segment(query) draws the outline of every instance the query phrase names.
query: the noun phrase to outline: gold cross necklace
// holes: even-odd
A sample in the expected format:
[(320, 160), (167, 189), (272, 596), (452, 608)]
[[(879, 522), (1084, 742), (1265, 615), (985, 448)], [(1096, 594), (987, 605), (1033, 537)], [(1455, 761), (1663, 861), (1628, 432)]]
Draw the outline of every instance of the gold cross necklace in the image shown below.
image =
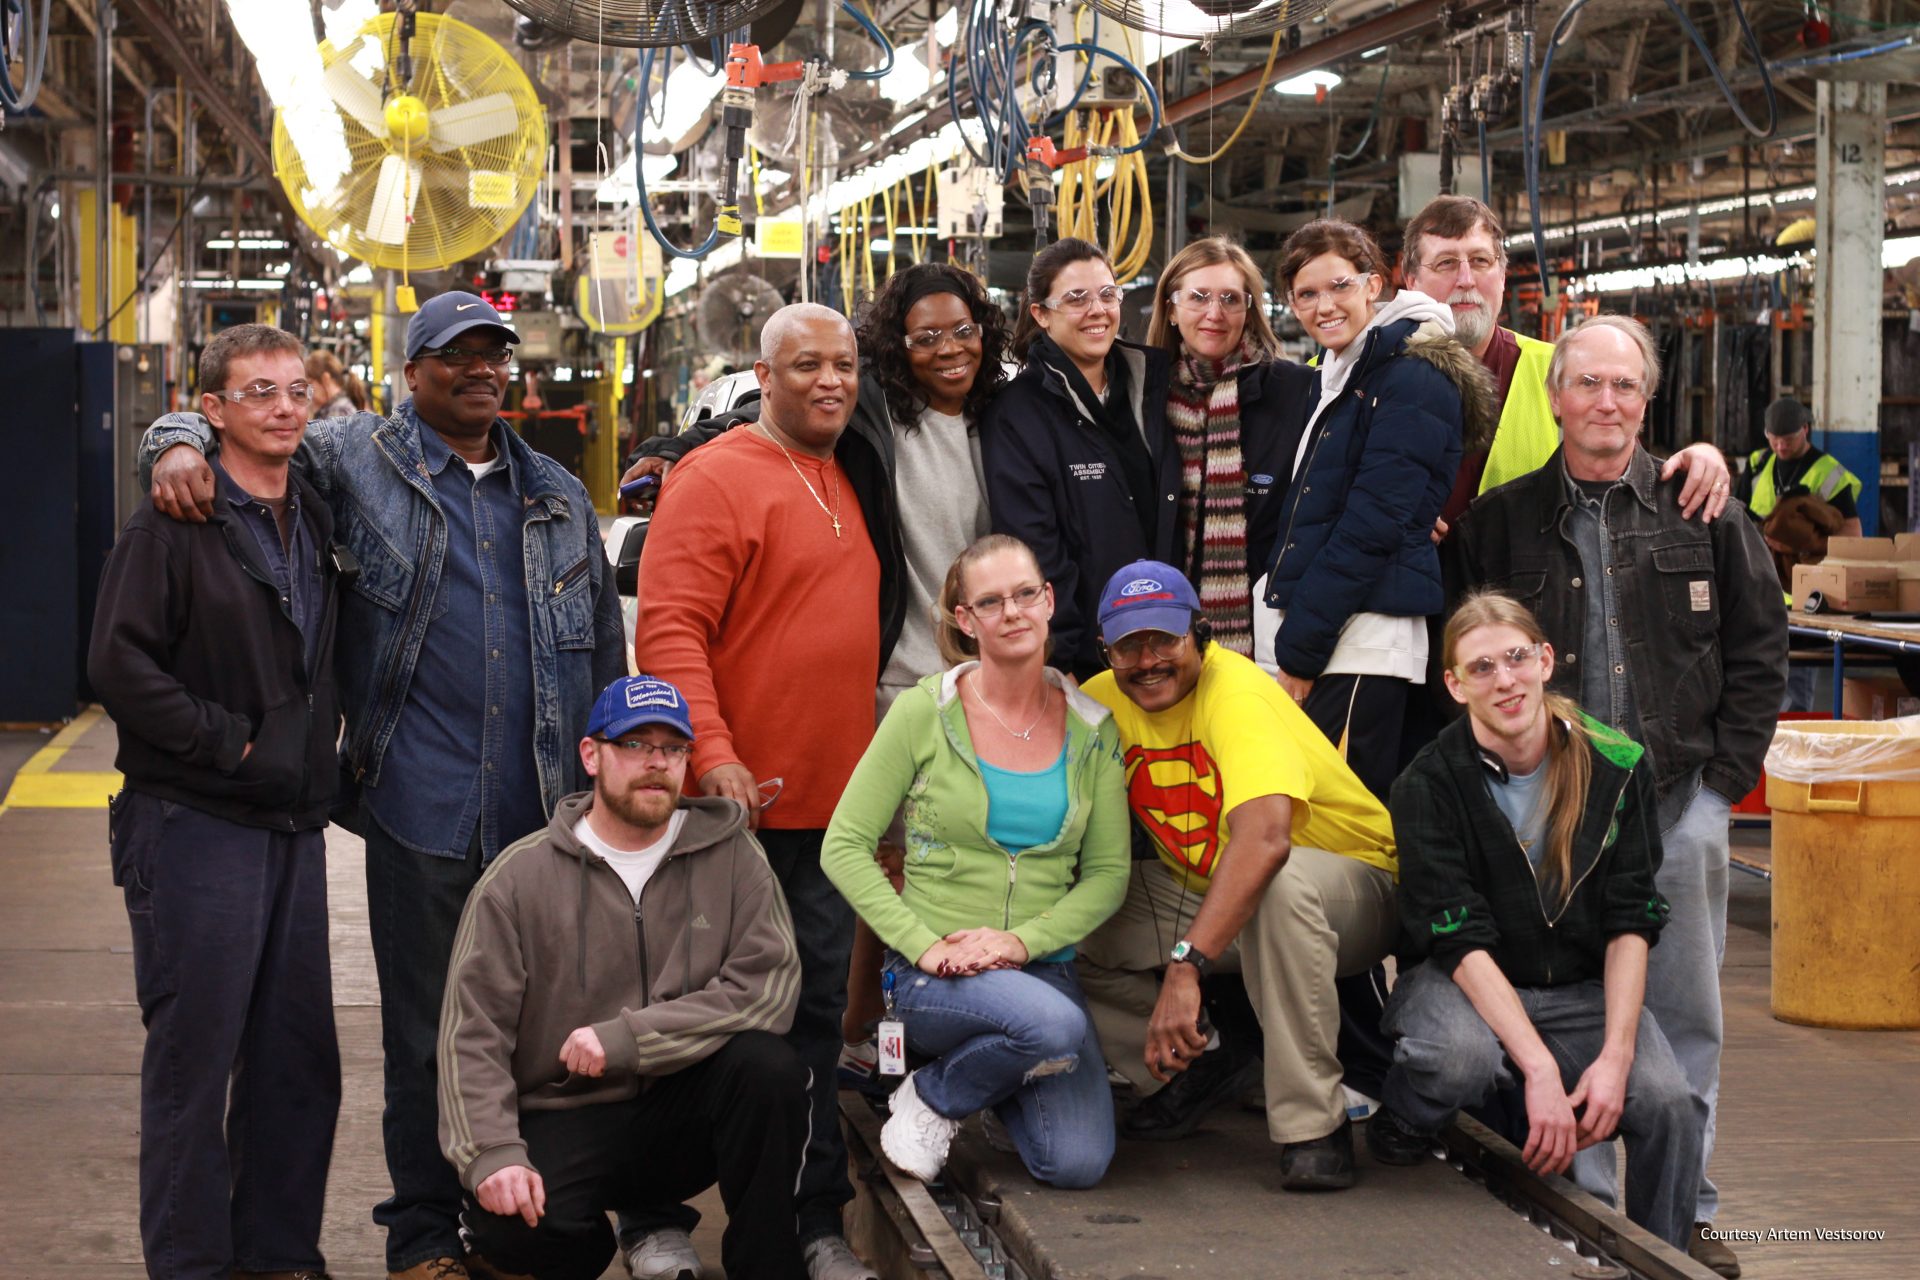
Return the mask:
[(832, 508), (821, 498), (790, 453), (763, 422), (757, 422), (760, 432), (780, 450), (822, 511), (829, 516), (837, 539), (842, 537), (842, 526), (838, 511), (841, 504), (837, 470), (832, 470), (832, 458), (827, 459), (823, 465), (823, 470), (831, 470), (833, 503)]

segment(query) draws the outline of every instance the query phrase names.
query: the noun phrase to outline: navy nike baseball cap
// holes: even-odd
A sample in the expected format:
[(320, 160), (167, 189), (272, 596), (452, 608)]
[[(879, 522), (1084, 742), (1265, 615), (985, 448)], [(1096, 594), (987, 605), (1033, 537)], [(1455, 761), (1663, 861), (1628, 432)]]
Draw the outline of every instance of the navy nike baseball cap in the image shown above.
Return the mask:
[(521, 338), (485, 300), (469, 292), (453, 291), (438, 295), (424, 303), (409, 321), (406, 337), (406, 359), (415, 360), (422, 351), (441, 348), (465, 332), (483, 326), (498, 330), (506, 343), (517, 344)]

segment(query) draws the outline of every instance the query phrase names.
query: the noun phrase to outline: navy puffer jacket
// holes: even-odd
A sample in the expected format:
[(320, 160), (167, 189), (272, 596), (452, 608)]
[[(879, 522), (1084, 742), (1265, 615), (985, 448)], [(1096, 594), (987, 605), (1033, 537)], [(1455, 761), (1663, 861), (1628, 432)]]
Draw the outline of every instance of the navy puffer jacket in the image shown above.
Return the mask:
[(1279, 532), (1270, 561), (1266, 604), (1285, 613), (1274, 647), (1280, 669), (1301, 678), (1317, 678), (1331, 658), (1343, 626), (1357, 612), (1417, 618), (1441, 612), (1445, 596), (1432, 528), (1457, 472), (1465, 423), (1471, 416), (1492, 414), (1491, 380), (1477, 358), (1439, 324), (1407, 318), (1373, 328), (1338, 400), (1313, 422), (1307, 454), (1282, 507)]

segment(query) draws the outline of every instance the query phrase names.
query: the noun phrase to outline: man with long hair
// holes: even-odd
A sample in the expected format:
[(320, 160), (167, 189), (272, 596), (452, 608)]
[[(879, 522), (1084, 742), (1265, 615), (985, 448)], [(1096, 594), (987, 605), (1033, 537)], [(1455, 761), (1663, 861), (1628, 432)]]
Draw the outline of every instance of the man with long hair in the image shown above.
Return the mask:
[(1547, 688), (1555, 652), (1534, 615), (1510, 597), (1486, 591), (1467, 597), (1444, 630), (1444, 685), (1467, 712), (1417, 755), (1393, 787), (1391, 810), (1399, 848), (1405, 955), (1383, 1025), (1399, 1039), (1382, 1109), (1368, 1124), (1368, 1145), (1383, 1164), (1412, 1165), (1423, 1159), (1458, 1108), (1484, 1103), (1497, 1087), (1523, 1087), (1528, 1130), (1522, 1157), (1537, 1174), (1565, 1173), (1577, 1152), (1622, 1133), (1627, 1141), (1627, 1216), (1683, 1251), (1692, 1233), (1705, 1116), (1644, 999), (1648, 956), (1669, 910), (1653, 883), (1661, 855), (1652, 772), (1645, 749)]

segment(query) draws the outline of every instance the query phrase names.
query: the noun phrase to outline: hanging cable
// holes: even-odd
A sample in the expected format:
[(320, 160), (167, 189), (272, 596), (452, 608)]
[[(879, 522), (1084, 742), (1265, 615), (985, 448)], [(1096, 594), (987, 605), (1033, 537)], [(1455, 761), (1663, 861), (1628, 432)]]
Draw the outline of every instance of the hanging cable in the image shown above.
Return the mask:
[(1167, 145), (1166, 151), (1168, 155), (1192, 164), (1209, 165), (1221, 159), (1235, 144), (1249, 124), (1260, 105), (1284, 38), (1285, 33), (1283, 29), (1275, 32), (1264, 68), (1246, 108), (1237, 125), (1218, 149), (1203, 157), (1192, 156), (1185, 152), (1176, 138)]
[[(53, 0), (42, 0), (37, 33), (29, 5), (32, 0), (0, 0), (0, 107), (19, 113), (33, 104), (44, 80)], [(15, 61), (22, 63), (23, 79), (16, 85), (8, 68)]]
[(852, 17), (871, 37), (881, 48), (884, 54), (884, 62), (880, 67), (870, 70), (849, 72), (849, 78), (856, 80), (877, 80), (891, 72), (895, 64), (895, 48), (875, 22), (849, 0), (842, 0), (841, 9)]
[(675, 258), (693, 260), (704, 258), (718, 242), (720, 231), (717, 221), (710, 229), (705, 241), (694, 250), (682, 249), (671, 241), (656, 221), (647, 192), (644, 170), (643, 127), (647, 116), (646, 105), (651, 88), (654, 49), (642, 49), (640, 56), (639, 91), (636, 97), (634, 145), (633, 153), (638, 204), (649, 232), (665, 252)]

